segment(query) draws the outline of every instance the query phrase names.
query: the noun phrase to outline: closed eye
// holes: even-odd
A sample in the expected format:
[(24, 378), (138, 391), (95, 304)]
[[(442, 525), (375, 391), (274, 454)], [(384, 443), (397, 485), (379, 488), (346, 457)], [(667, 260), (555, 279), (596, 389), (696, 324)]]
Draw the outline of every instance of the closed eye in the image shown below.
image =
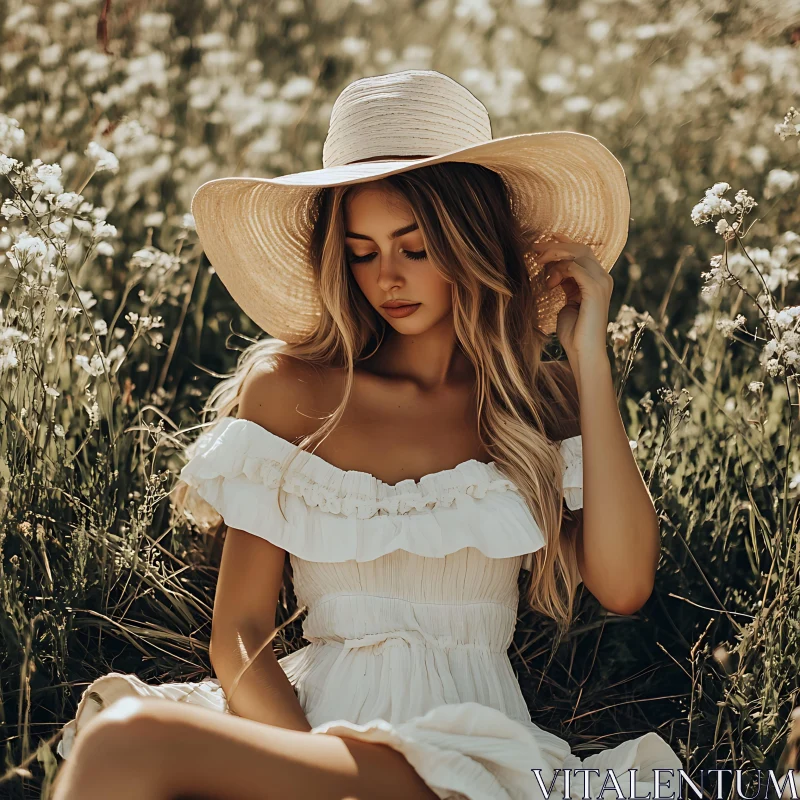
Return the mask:
[[(352, 254), (348, 254), (348, 264), (365, 263), (371, 260), (377, 254), (373, 253), (362, 256), (356, 256)], [(427, 254), (425, 250), (417, 251), (403, 251), (404, 256), (410, 260), (421, 260), (427, 257)]]

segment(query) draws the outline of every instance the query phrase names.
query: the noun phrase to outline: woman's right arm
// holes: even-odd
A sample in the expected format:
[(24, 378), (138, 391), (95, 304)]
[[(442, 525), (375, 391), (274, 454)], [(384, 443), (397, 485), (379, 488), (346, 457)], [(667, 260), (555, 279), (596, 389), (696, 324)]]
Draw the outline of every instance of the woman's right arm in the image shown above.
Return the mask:
[[(286, 551), (268, 540), (240, 529), (228, 528), (222, 554), (213, 612), (210, 659), (225, 694), (229, 697), (233, 682), (246, 662), (254, 655), (274, 629)], [(293, 730), (307, 731), (311, 728), (293, 688), (278, 661), (270, 641), (242, 675), (229, 702), (230, 709), (239, 716)], [(292, 421), (286, 415), (293, 413), (303, 386), (290, 364), (282, 361), (280, 366), (270, 371), (252, 371), (242, 388), (237, 417), (249, 419), (285, 438)]]
[[(210, 656), (215, 672), (228, 698), (233, 682), (244, 665), (258, 650), (274, 629), (274, 618), (283, 570), (285, 551), (269, 542), (240, 529), (228, 528), (224, 544), (213, 614)], [(229, 702), (230, 709), (239, 716), (294, 730), (307, 731), (311, 728), (293, 688), (280, 665), (270, 642), (261, 651), (241, 677)]]

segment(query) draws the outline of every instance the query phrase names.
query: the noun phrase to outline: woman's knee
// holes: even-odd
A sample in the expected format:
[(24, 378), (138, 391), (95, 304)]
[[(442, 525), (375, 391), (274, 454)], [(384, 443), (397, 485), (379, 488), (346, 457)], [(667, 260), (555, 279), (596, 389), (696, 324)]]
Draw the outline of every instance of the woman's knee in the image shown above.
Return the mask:
[(169, 729), (172, 722), (169, 708), (160, 708), (162, 703), (151, 698), (126, 697), (115, 701), (90, 721), (76, 738), (70, 758), (90, 757), (94, 760), (103, 759), (117, 763), (131, 760), (138, 761), (143, 758), (153, 759), (162, 751), (161, 744), (169, 738)]
[(161, 792), (164, 770), (169, 768), (167, 750), (163, 745), (168, 732), (159, 725), (147, 703), (139, 698), (122, 698), (105, 709), (82, 728), (66, 762), (60, 769), (61, 776), (56, 783), (55, 797), (59, 800), (72, 800), (76, 798), (104, 798), (112, 796), (119, 798), (167, 797)]

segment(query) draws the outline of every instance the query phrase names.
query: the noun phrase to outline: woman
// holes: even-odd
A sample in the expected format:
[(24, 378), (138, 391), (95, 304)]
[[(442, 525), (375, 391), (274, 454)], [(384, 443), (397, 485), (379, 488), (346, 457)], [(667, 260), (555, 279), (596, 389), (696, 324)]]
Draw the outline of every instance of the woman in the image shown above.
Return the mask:
[[(228, 525), (213, 614), (211, 657), (218, 679), (150, 686), (131, 675), (104, 675), (87, 688), (79, 706), (80, 734), (56, 783), (55, 798), (133, 797), (470, 798), (580, 797), (618, 786), (624, 797), (677, 793), (678, 757), (655, 731), (580, 760), (563, 740), (533, 723), (507, 656), (519, 608), (518, 572), (528, 570), (525, 601), (566, 628), (579, 581), (609, 610), (627, 615), (642, 606), (652, 590), (659, 551), (658, 521), (617, 409), (606, 346), (612, 267), (626, 240), (629, 211), (627, 184), (620, 163), (594, 138), (565, 131), (492, 139), (487, 109), (462, 86), (436, 71), (411, 70), (355, 81), (335, 101), (320, 170), (272, 179), (228, 178), (201, 185), (191, 204), (204, 250), (237, 303), (273, 338), (253, 345), (208, 400), (216, 421), (191, 448), (180, 478)], [(309, 645), (279, 660), (268, 646), (287, 551)], [(555, 331), (568, 361), (542, 363), (542, 349)]]

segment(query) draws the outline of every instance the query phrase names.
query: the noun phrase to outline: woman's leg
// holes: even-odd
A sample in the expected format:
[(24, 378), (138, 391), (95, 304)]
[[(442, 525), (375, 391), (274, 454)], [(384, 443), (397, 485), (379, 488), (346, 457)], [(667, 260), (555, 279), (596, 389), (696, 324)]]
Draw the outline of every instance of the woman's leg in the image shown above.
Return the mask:
[(179, 702), (152, 698), (124, 698), (113, 703), (82, 730), (69, 756), (58, 773), (52, 800), (129, 800), (268, 800), (288, 798), (323, 800), (402, 800), (438, 800), (436, 796), (399, 752), (386, 745), (324, 734), (313, 734), (281, 728)]

